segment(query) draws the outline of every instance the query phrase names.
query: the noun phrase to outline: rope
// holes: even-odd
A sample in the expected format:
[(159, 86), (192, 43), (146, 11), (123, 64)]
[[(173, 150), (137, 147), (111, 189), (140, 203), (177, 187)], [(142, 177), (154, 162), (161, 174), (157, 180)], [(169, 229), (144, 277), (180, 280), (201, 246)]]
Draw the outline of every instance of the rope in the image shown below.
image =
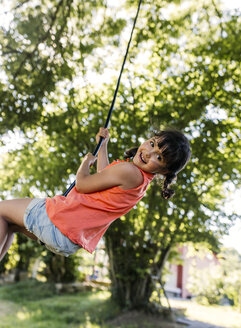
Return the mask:
[[(104, 127), (106, 128), (108, 127), (112, 112), (113, 112), (114, 107), (121, 79), (122, 74), (124, 69), (125, 63), (128, 55), (129, 49), (131, 43), (132, 37), (135, 27), (136, 23), (139, 13), (142, 1), (143, 0), (139, 0), (139, 2), (135, 18), (133, 24), (129, 40), (126, 50), (121, 69), (119, 75), (116, 87), (113, 98), (108, 114)], [(100, 140), (98, 144), (92, 154), (95, 156), (97, 155), (100, 148), (102, 144), (104, 138), (100, 136)], [(74, 181), (65, 192), (63, 195), (64, 197), (65, 195), (65, 198), (75, 185), (75, 181)]]

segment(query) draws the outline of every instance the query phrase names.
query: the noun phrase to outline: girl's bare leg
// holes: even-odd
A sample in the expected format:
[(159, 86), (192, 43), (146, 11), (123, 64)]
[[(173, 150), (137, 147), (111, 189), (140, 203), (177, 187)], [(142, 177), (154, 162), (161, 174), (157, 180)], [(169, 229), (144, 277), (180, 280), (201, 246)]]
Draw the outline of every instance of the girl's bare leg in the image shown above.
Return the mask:
[(11, 245), (13, 241), (15, 234), (15, 232), (20, 232), (22, 233), (33, 240), (37, 241), (37, 237), (30, 232), (25, 228), (14, 225), (8, 225), (8, 235), (4, 245), (3, 246), (2, 250), (0, 252), (0, 261), (1, 261), (7, 252)]
[(33, 240), (36, 241), (38, 240), (38, 238), (24, 227), (20, 227), (16, 225), (11, 225), (11, 230), (14, 232), (12, 233), (19, 232), (23, 234)]
[(1, 221), (4, 221), (0, 219), (0, 236), (1, 238), (2, 233), (6, 233), (6, 237), (4, 242), (0, 246), (0, 261), (1, 261), (10, 247), (13, 241), (15, 235), (13, 231), (12, 232), (8, 226), (8, 223), (4, 222), (7, 224), (7, 228), (2, 230), (3, 229), (1, 229), (3, 225)]
[(0, 262), (4, 256), (11, 245), (13, 240), (15, 231), (26, 232), (31, 239), (30, 235), (34, 236), (26, 230), (23, 219), (25, 211), (32, 199), (28, 198), (24, 198), (26, 199), (6, 200), (0, 202)]
[(9, 234), (8, 223), (4, 220), (1, 218), (0, 219), (0, 259), (1, 257), (2, 250), (4, 246), (8, 239)]

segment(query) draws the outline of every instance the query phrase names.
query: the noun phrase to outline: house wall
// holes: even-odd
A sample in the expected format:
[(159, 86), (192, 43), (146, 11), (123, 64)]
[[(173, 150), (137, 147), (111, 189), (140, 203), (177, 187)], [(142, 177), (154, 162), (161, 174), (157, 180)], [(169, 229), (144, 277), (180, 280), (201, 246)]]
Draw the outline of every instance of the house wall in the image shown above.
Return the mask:
[[(192, 295), (188, 290), (187, 285), (192, 273), (192, 268), (194, 267), (199, 270), (208, 269), (206, 268), (211, 267), (214, 265), (219, 265), (218, 259), (215, 254), (207, 250), (203, 249), (196, 251), (193, 247), (185, 245), (179, 248), (180, 256), (182, 260), (182, 265), (169, 264), (170, 274), (166, 278), (165, 289), (173, 294), (177, 294), (178, 290), (180, 291), (180, 296), (183, 298), (191, 297)], [(175, 293), (171, 291), (177, 291)]]

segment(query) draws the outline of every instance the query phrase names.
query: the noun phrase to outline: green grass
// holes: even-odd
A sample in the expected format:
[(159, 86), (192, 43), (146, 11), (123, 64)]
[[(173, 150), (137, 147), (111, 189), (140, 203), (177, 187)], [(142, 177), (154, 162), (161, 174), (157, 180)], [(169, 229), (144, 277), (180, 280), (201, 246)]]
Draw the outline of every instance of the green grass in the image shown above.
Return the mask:
[(116, 304), (111, 300), (109, 292), (82, 292), (74, 294), (65, 294), (57, 295), (53, 284), (43, 283), (33, 280), (28, 281), (0, 287), (0, 328), (115, 328), (155, 328), (160, 327), (160, 319), (162, 323), (162, 328), (174, 328), (172, 324), (165, 322), (159, 317), (154, 317), (142, 312), (122, 312)]
[(58, 295), (55, 292), (53, 285), (33, 281), (29, 282), (19, 283), (12, 285), (0, 287), (0, 313), (1, 315), (0, 328), (11, 328), (15, 327), (22, 328), (64, 328), (68, 327), (73, 328), (87, 328), (106, 327), (103, 322), (114, 317), (119, 313), (119, 308), (111, 301), (109, 292), (82, 293)]
[[(162, 317), (135, 311), (129, 312), (121, 312), (117, 305), (111, 300), (109, 292), (84, 292), (73, 294), (56, 294), (54, 285), (32, 280), (28, 281), (0, 287), (0, 328), (140, 328), (176, 328), (177, 326), (169, 321), (165, 321)], [(202, 327), (207, 327), (212, 324), (230, 328), (241, 328), (241, 313), (229, 307), (213, 306), (202, 306), (192, 301), (172, 299), (170, 301), (173, 308), (178, 309), (178, 312), (185, 314), (191, 320), (199, 320)], [(185, 327), (179, 324), (178, 328)]]

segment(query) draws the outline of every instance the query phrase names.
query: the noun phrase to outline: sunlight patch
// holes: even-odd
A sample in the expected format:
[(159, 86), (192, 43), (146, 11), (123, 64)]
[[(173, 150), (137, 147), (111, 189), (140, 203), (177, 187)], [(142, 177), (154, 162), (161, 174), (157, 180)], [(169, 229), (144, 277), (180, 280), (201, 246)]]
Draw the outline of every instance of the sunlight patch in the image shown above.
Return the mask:
[(18, 312), (17, 313), (17, 318), (21, 320), (25, 320), (30, 318), (30, 314), (28, 312), (24, 312), (20, 311)]

